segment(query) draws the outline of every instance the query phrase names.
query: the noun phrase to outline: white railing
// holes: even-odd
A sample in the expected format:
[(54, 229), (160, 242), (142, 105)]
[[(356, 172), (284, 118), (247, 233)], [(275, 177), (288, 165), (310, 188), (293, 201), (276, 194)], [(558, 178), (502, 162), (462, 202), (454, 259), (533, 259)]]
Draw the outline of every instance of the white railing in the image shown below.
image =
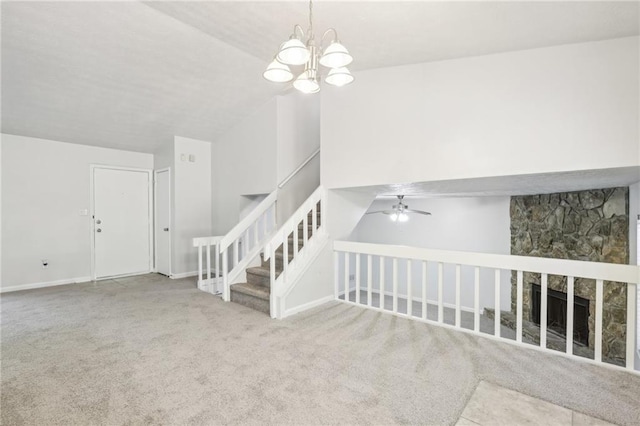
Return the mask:
[[(311, 259), (314, 249), (319, 247), (322, 237), (326, 237), (325, 225), (326, 199), (324, 188), (319, 187), (283, 225), (275, 232), (273, 236), (264, 246), (264, 260), (270, 260), (270, 280), (271, 284), (270, 303), (270, 310), (272, 318), (281, 318), (284, 313), (283, 299), (290, 291), (306, 265), (305, 261)], [(278, 272), (276, 257), (277, 252), (282, 255), (282, 270)], [(302, 248), (299, 244), (299, 228), (301, 224), (302, 230)], [(309, 229), (309, 219), (311, 219), (311, 229)], [(288, 247), (291, 239), (293, 247)]]
[(286, 177), (282, 181), (278, 186), (279, 189), (283, 188), (291, 179), (295, 176), (314, 158), (320, 153), (320, 148), (317, 149), (317, 150), (308, 157), (294, 170)]
[[(225, 236), (203, 237), (193, 239), (193, 246), (198, 248), (198, 288), (212, 293), (219, 289), (219, 284), (222, 283), (222, 296), (225, 301), (230, 301), (230, 286), (245, 270), (248, 265), (264, 247), (264, 243), (275, 227), (277, 191), (274, 191), (266, 198), (248, 215), (234, 227)], [(212, 278), (212, 250), (215, 267), (213, 271), (216, 278)], [(206, 279), (204, 278), (203, 251), (206, 265)]]
[[(637, 285), (639, 281), (639, 270), (637, 266), (519, 256), (433, 250), (421, 248), (340, 241), (334, 241), (335, 292), (336, 300), (369, 308), (386, 311), (397, 315), (486, 336), (583, 360), (609, 365), (603, 361), (603, 321), (604, 291), (612, 282), (626, 284), (626, 348), (624, 364), (627, 370), (634, 370)], [(574, 354), (574, 303), (566, 303), (566, 343), (563, 352), (547, 348), (547, 307), (548, 279), (550, 275), (566, 277), (567, 289), (567, 300), (574, 300), (574, 285), (577, 278), (595, 280), (595, 326), (592, 359)], [(540, 304), (539, 347), (523, 342), (523, 277), (525, 273), (540, 274), (541, 297)], [(501, 287), (504, 292), (505, 284), (502, 279), (511, 277), (514, 270), (516, 286), (516, 318), (515, 341), (501, 335), (501, 302), (511, 303), (511, 298), (501, 300)], [(480, 331), (481, 299), (492, 293), (494, 300), (490, 304), (495, 310), (492, 336)], [(461, 319), (464, 311), (468, 318), (473, 314), (473, 327), (462, 328)], [(473, 272), (473, 278), (463, 283), (461, 267)], [(399, 262), (403, 262), (403, 280), (398, 279)], [(462, 305), (462, 297), (473, 301), (473, 307)], [(428, 287), (437, 294), (435, 298), (428, 298)], [(490, 283), (481, 282), (481, 270), (483, 278), (490, 274)], [(391, 274), (385, 274), (385, 265), (391, 264)], [(445, 322), (445, 310), (452, 316)], [(445, 279), (445, 264), (450, 275)], [(379, 302), (372, 301), (377, 295)], [(449, 296), (446, 303), (444, 293)], [(502, 276), (506, 269), (508, 276)], [(468, 291), (462, 291), (462, 284)]]

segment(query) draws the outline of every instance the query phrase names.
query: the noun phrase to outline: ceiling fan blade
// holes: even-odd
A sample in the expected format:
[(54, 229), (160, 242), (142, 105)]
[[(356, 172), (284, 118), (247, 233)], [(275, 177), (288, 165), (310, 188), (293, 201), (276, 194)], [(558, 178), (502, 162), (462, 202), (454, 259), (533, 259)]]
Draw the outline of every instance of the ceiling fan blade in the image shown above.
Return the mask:
[(378, 211), (374, 211), (365, 213), (367, 214), (371, 214), (380, 213), (389, 215), (395, 213), (395, 211), (393, 210), (382, 210)]
[(432, 213), (418, 210), (405, 209), (404, 212), (409, 213), (415, 213), (425, 215), (432, 215), (430, 214)]

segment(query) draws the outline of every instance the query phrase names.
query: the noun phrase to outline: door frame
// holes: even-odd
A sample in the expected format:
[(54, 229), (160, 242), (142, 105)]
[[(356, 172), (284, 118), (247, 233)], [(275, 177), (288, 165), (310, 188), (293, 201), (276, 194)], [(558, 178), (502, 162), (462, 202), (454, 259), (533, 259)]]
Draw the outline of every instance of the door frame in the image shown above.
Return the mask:
[[(154, 206), (153, 213), (154, 211), (154, 224), (157, 223), (157, 213), (158, 209), (157, 202), (157, 174), (167, 172), (169, 180), (168, 193), (170, 202), (168, 215), (169, 213), (169, 277), (172, 277), (172, 240), (173, 226), (171, 210), (171, 199), (172, 195), (171, 184), (171, 167), (168, 167), (160, 169), (154, 170), (153, 176)], [(157, 250), (158, 243), (158, 239), (155, 233), (155, 224), (154, 227), (154, 266), (153, 271), (158, 272), (158, 248)]]
[[(91, 277), (93, 281), (107, 279), (124, 276), (138, 275), (152, 272), (153, 268), (153, 254), (154, 246), (153, 242), (154, 232), (153, 186), (152, 169), (95, 164), (90, 164), (90, 215), (91, 223), (90, 227), (91, 245)], [(149, 225), (148, 233), (149, 235), (149, 254), (148, 271), (136, 274), (127, 274), (98, 278), (96, 277), (95, 252), (95, 201), (94, 178), (94, 171), (97, 169), (106, 169), (126, 171), (143, 172), (147, 174), (148, 190), (148, 209), (149, 215), (148, 219)]]

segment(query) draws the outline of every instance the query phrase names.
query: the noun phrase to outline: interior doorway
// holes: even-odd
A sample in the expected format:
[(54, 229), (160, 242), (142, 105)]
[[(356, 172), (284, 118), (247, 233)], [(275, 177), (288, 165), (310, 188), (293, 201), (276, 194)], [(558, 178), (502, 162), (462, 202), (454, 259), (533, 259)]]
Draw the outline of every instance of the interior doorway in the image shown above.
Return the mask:
[(156, 272), (171, 277), (171, 233), (172, 229), (171, 222), (171, 172), (170, 168), (160, 169), (155, 171), (154, 188), (155, 219), (154, 223), (155, 247), (155, 268)]
[(152, 268), (152, 215), (151, 170), (91, 165), (92, 210), (92, 274), (94, 279), (149, 273)]

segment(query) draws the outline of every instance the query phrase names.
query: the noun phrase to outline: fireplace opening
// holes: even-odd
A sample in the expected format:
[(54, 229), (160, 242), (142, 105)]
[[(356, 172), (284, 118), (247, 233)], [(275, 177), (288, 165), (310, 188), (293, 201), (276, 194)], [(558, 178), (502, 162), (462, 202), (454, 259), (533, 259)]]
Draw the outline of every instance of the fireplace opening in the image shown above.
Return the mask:
[[(547, 328), (566, 337), (567, 303), (567, 294), (556, 290), (547, 289)], [(582, 344), (588, 347), (589, 331), (588, 325), (589, 311), (589, 300), (582, 298), (578, 296), (574, 296), (574, 331), (573, 333), (574, 341)], [(540, 326), (541, 286), (536, 284), (532, 284), (531, 305), (531, 321)]]

